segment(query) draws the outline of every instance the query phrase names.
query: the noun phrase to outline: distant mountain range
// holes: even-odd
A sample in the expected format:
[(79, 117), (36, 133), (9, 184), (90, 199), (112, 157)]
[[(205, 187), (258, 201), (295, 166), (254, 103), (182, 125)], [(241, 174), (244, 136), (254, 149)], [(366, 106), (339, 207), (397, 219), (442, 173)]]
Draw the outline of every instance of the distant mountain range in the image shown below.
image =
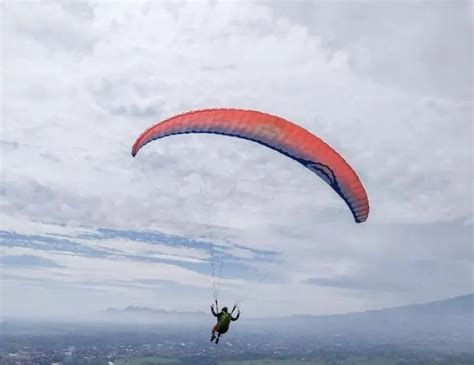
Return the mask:
[(474, 312), (474, 293), (470, 294), (433, 302), (403, 306), (387, 308), (342, 314), (323, 316), (294, 316), (289, 318), (306, 320), (311, 319), (329, 318), (353, 319), (369, 319), (373, 320), (378, 318), (387, 320), (388, 318), (400, 320), (411, 318), (412, 316), (423, 317), (435, 317), (439, 320), (446, 318), (473, 316)]
[[(326, 315), (301, 315), (278, 318), (266, 318), (252, 319), (252, 321), (302, 321), (328, 319), (339, 319), (350, 320), (382, 318), (396, 318), (400, 320), (412, 316), (426, 316), (430, 317), (434, 316), (440, 319), (456, 316), (463, 317), (467, 316), (472, 317), (474, 313), (474, 293), (470, 294), (433, 302), (411, 305), (358, 312), (353, 312), (344, 314)], [(158, 309), (146, 307), (133, 306), (129, 306), (121, 309), (110, 307), (100, 313), (102, 314), (116, 316), (141, 315), (149, 317), (157, 316), (160, 317), (167, 316), (204, 317), (209, 317), (208, 312), (198, 311), (181, 311)]]
[[(444, 300), (421, 304), (344, 314), (315, 316), (309, 315), (278, 318), (247, 318), (244, 311), (240, 321), (232, 325), (232, 333), (250, 338), (255, 337), (268, 339), (270, 341), (299, 338), (307, 343), (316, 343), (323, 347), (329, 344), (343, 343), (346, 349), (352, 346), (356, 349), (362, 345), (380, 346), (387, 351), (396, 346), (411, 348), (415, 351), (422, 349), (430, 349), (438, 351), (456, 352), (474, 353), (474, 293)], [(96, 314), (94, 324), (98, 326), (106, 325), (116, 329), (118, 325), (138, 328), (142, 331), (149, 329), (162, 333), (166, 331), (171, 333), (177, 330), (189, 333), (202, 333), (207, 331), (215, 320), (210, 313), (198, 311), (180, 311), (157, 309), (145, 307), (130, 306), (122, 309), (108, 308)]]
[(114, 314), (133, 313), (151, 315), (174, 315), (195, 316), (202, 316), (206, 314), (206, 313), (198, 311), (191, 312), (181, 311), (172, 311), (160, 309), (156, 309), (147, 307), (129, 306), (123, 309), (119, 309), (111, 307), (106, 309), (104, 313)]
[[(343, 314), (313, 316), (309, 315), (278, 318), (246, 318), (244, 313), (239, 323), (239, 327), (251, 332), (259, 332), (263, 330), (273, 331), (294, 332), (320, 332), (327, 334), (352, 333), (356, 335), (397, 336), (407, 336), (412, 334), (427, 335), (441, 333), (447, 336), (473, 336), (474, 322), (474, 293), (471, 294), (429, 303)], [(190, 312), (156, 309), (145, 307), (130, 306), (122, 309), (109, 308), (99, 314), (102, 320), (118, 323), (153, 324), (170, 324), (188, 326), (208, 324), (213, 319), (209, 313), (198, 311)]]
[(245, 326), (245, 333), (250, 334), (265, 333), (291, 337), (297, 335), (309, 336), (319, 342), (323, 341), (328, 338), (349, 338), (360, 343), (390, 343), (413, 348), (431, 348), (435, 350), (451, 351), (474, 352), (474, 293), (449, 299), (427, 303), (354, 313), (325, 316), (297, 316), (274, 319), (259, 319), (250, 321)]
[(147, 307), (129, 306), (123, 309), (109, 308), (99, 313), (99, 319), (103, 321), (118, 323), (122, 323), (154, 325), (158, 324), (190, 326), (204, 323), (209, 320), (209, 315), (203, 312), (195, 311), (186, 312), (186, 311), (173, 311), (161, 309), (156, 309)]
[[(319, 342), (329, 338), (339, 337), (352, 338), (356, 341), (398, 343), (407, 346), (431, 347), (435, 349), (443, 348), (448, 351), (455, 349), (469, 352), (474, 351), (474, 293), (471, 294), (429, 303), (343, 314), (318, 316), (307, 315), (278, 318), (246, 318), (244, 313), (237, 325), (233, 325), (233, 331), (258, 336), (264, 335), (269, 336), (309, 336)], [(182, 312), (131, 306), (123, 309), (109, 308), (101, 313), (101, 319), (117, 323), (123, 323), (147, 325), (165, 325), (171, 327), (176, 326), (189, 329), (194, 328), (202, 330), (203, 326), (209, 326), (214, 320), (210, 313), (200, 312)]]

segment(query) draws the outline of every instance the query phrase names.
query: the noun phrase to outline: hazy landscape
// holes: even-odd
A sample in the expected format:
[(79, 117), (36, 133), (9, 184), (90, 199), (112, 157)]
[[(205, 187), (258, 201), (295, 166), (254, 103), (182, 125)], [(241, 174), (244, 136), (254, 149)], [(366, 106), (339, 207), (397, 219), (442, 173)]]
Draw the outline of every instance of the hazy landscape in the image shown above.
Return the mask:
[(213, 319), (209, 314), (199, 312), (183, 313), (144, 308), (107, 309), (88, 321), (37, 321), (3, 320), (0, 357), (1, 364), (50, 364), (57, 361), (66, 364), (158, 364), (164, 363), (187, 364), (319, 364), (345, 365), (350, 364), (470, 364), (474, 361), (473, 333), (474, 323), (474, 294), (442, 301), (396, 308), (329, 316), (302, 316), (250, 319), (243, 316), (217, 346), (209, 343), (209, 330)]

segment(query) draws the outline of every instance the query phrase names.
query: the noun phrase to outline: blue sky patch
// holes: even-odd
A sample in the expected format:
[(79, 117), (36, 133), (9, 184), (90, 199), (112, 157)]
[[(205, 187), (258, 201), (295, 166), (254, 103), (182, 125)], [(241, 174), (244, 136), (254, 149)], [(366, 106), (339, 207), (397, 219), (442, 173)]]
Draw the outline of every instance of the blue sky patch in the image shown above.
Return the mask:
[(58, 264), (53, 260), (37, 256), (31, 255), (13, 255), (9, 256), (0, 256), (0, 266), (21, 267), (41, 267), (50, 268), (63, 267)]

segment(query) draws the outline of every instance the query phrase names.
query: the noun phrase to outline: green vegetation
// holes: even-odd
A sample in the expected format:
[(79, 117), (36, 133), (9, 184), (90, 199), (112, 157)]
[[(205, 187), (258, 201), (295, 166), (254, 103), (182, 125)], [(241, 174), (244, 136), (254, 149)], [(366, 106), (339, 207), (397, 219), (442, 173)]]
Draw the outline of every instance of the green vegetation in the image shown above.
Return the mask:
[(337, 362), (337, 365), (396, 365), (397, 361), (396, 360), (377, 357), (372, 358), (368, 357), (355, 357), (343, 360)]
[(219, 365), (326, 365), (329, 363), (318, 361), (314, 361), (292, 360), (279, 360), (264, 359), (260, 360), (254, 360), (232, 361), (223, 361), (219, 362)]
[(169, 364), (173, 365), (175, 364), (177, 365), (181, 363), (180, 360), (155, 357), (140, 357), (142, 358), (129, 359), (119, 360), (113, 361), (114, 365), (156, 365)]
[(315, 361), (293, 360), (274, 360), (268, 359), (256, 360), (234, 361), (223, 361), (219, 362), (219, 365), (395, 365), (397, 361), (393, 360), (380, 358), (356, 357), (344, 360), (327, 362), (325, 361)]
[[(212, 361), (209, 363), (221, 365), (396, 365), (398, 360), (376, 356), (372, 357), (364, 356), (358, 356), (345, 359), (331, 360), (319, 360), (278, 360), (270, 359), (248, 360), (234, 360), (220, 361), (216, 362)], [(165, 364), (170, 365), (185, 365), (192, 364), (194, 365), (203, 364), (203, 362), (189, 361), (182, 361), (175, 359), (156, 357), (140, 357), (142, 358), (126, 359), (114, 361), (114, 365), (161, 365)], [(449, 364), (466, 365), (469, 363), (461, 362), (437, 362), (430, 361), (426, 362), (422, 362), (419, 364), (438, 364), (442, 365)]]

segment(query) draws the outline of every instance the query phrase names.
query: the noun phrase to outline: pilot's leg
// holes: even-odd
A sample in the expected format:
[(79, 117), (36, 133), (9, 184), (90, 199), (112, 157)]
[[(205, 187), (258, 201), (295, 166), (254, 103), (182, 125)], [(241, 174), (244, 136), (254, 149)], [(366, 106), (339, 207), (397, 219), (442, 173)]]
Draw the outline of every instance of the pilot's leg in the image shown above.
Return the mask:
[(210, 340), (212, 342), (216, 337), (215, 333), (217, 329), (217, 324), (213, 326)]

